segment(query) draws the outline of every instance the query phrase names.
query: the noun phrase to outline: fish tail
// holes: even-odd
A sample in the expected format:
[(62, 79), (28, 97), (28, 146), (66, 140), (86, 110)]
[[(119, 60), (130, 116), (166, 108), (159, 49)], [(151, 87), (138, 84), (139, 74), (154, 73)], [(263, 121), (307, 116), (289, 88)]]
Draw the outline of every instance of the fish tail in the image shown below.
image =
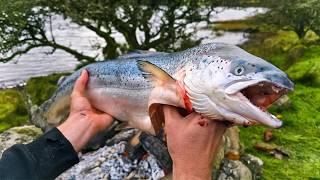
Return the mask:
[(50, 99), (46, 101), (40, 106), (34, 105), (31, 109), (31, 113), (29, 119), (30, 123), (31, 123), (42, 130), (43, 132), (47, 131), (49, 126), (47, 121), (44, 115), (46, 111), (47, 107), (49, 107), (49, 104), (51, 104), (51, 99)]

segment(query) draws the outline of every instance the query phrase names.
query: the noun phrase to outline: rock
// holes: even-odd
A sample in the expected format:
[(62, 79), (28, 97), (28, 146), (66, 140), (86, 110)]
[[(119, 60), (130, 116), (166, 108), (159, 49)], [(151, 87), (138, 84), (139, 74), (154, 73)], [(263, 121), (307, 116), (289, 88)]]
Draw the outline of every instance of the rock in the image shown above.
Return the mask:
[(225, 146), (225, 154), (228, 159), (233, 160), (239, 160), (240, 158), (240, 144), (239, 135), (239, 131), (238, 127), (234, 126), (235, 127), (228, 128), (224, 136), (225, 136), (226, 141)]
[(280, 159), (281, 160), (285, 158), (289, 158), (290, 157), (289, 153), (285, 150), (279, 147), (270, 152), (270, 154), (274, 156), (276, 159)]
[(56, 178), (58, 180), (98, 179), (159, 179), (165, 176), (164, 172), (158, 165), (156, 160), (154, 156), (150, 155), (146, 158), (140, 161), (136, 160), (131, 160), (123, 155), (127, 142), (123, 141), (111, 146), (105, 146), (94, 152), (86, 153), (80, 157), (80, 162), (76, 165)]
[(222, 161), (219, 173), (217, 179), (220, 180), (252, 180), (252, 174), (249, 168), (240, 161), (238, 160), (230, 160), (226, 158), (222, 160)]
[(157, 137), (155, 136), (153, 136), (143, 132), (140, 136), (140, 138), (139, 136), (140, 142), (145, 150), (150, 154), (151, 154), (156, 157), (156, 159), (161, 168), (167, 173), (172, 172), (172, 167), (173, 163), (170, 155), (168, 151), (167, 147), (164, 142)]
[(212, 171), (213, 177), (217, 177), (219, 172), (221, 161), (226, 157), (231, 160), (239, 160), (240, 158), (240, 148), (239, 131), (238, 127), (234, 126), (235, 127), (228, 128), (223, 136), (223, 138), (220, 147), (219, 147), (215, 158), (213, 164), (213, 173)]
[[(102, 147), (95, 151), (83, 154), (79, 154), (80, 162), (59, 176), (57, 180), (97, 179), (170, 179), (173, 177), (165, 176), (166, 172), (159, 165), (159, 159), (150, 153), (142, 158), (131, 159), (123, 155), (126, 148), (131, 137), (135, 135), (138, 131), (134, 129), (123, 130), (110, 139), (106, 140), (106, 146)], [(213, 176), (216, 179), (237, 179), (241, 180), (252, 179), (260, 179), (262, 175), (262, 166), (263, 164), (261, 160), (251, 155), (245, 155), (238, 158), (230, 158), (227, 154), (227, 152), (232, 152), (232, 150), (240, 151), (238, 136), (231, 133), (237, 133), (237, 128), (235, 128), (230, 132), (225, 134), (214, 163)], [(42, 134), (42, 131), (34, 126), (24, 126), (12, 128), (0, 134), (0, 156), (5, 149), (17, 143), (29, 143), (37, 137)], [(143, 145), (152, 148), (155, 142), (147, 139), (151, 137), (142, 137), (147, 138)]]
[(272, 131), (273, 130), (269, 129), (265, 131), (264, 134), (263, 138), (264, 142), (268, 142), (272, 140), (274, 138), (273, 135)]
[(250, 154), (246, 154), (246, 155), (241, 156), (240, 161), (245, 165), (251, 170), (252, 175), (252, 179), (255, 180), (262, 179), (263, 167), (263, 161), (261, 159)]
[(254, 147), (256, 149), (261, 151), (268, 152), (268, 153), (272, 151), (278, 147), (275, 145), (270, 144), (262, 142), (259, 142), (255, 144)]
[(289, 158), (290, 156), (288, 152), (281, 147), (280, 147), (276, 145), (260, 142), (261, 143), (257, 143), (254, 145), (255, 149), (266, 152), (271, 155), (275, 157), (277, 159), (283, 159), (284, 157)]
[(38, 128), (32, 125), (25, 125), (27, 126), (16, 127), (9, 129), (0, 134), (0, 157), (4, 151), (5, 150), (15, 144), (24, 144), (28, 143), (32, 141), (40, 135), (42, 134), (42, 131)]

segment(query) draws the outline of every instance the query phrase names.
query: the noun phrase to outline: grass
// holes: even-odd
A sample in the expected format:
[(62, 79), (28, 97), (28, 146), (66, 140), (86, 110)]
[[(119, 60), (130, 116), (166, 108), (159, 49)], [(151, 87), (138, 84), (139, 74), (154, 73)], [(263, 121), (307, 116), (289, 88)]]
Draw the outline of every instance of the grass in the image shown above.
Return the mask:
[(260, 127), (240, 128), (240, 139), (245, 148), (245, 153), (250, 153), (261, 158), (264, 162), (264, 179), (290, 179), (294, 177), (298, 179), (320, 178), (320, 112), (320, 88), (308, 87), (304, 85), (298, 84), (294, 93), (289, 95), (291, 103), (291, 106), (285, 108), (281, 107), (273, 107), (270, 111), (274, 114), (281, 114), (284, 122), (284, 127), (280, 129), (274, 129), (273, 132), (275, 139), (272, 143), (277, 145), (288, 151), (290, 155), (289, 159), (279, 160), (268, 154), (258, 151), (253, 148), (254, 144), (262, 141), (262, 136), (266, 128)]
[(264, 161), (264, 168), (263, 179), (320, 179), (320, 85), (320, 45), (306, 45), (305, 40), (299, 40), (294, 32), (288, 31), (277, 31), (279, 32), (265, 33), (258, 35), (242, 46), (248, 51), (263, 58), (268, 60), (282, 69), (286, 71), (296, 84), (295, 91), (289, 95), (290, 103), (285, 106), (272, 106), (269, 111), (277, 115), (281, 115), (284, 123), (284, 127), (280, 129), (274, 129), (273, 134), (275, 138), (270, 144), (276, 145), (290, 153), (290, 158), (279, 160), (268, 154), (255, 149), (253, 144), (263, 141), (263, 133), (267, 127), (260, 127), (240, 128), (240, 138), (245, 152), (250, 153), (260, 158)]

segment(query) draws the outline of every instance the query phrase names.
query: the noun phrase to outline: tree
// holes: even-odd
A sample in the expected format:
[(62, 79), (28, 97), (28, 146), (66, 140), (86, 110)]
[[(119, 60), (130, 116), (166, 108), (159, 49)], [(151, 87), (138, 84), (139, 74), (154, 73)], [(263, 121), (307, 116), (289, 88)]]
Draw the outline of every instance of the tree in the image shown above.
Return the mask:
[(38, 6), (39, 1), (19, 1), (1, 0), (0, 7), (0, 54), (3, 54), (0, 57), (0, 61), (5, 62), (10, 60), (19, 55), (26, 53), (34, 48), (48, 46), (53, 48), (53, 52), (57, 49), (61, 49), (73, 55), (79, 59), (85, 59), (89, 61), (93, 61), (95, 59), (92, 57), (86, 56), (66, 46), (57, 43), (51, 33), (47, 33), (45, 26), (47, 24), (51, 25), (51, 18), (53, 14), (47, 7), (42, 7)]
[[(106, 41), (103, 51), (105, 58), (113, 58), (119, 55), (118, 52), (124, 53), (130, 50), (139, 49), (146, 50), (152, 47), (160, 51), (177, 50), (183, 41), (190, 42), (191, 33), (186, 31), (187, 24), (203, 21), (210, 22), (210, 15), (214, 10), (215, 6), (222, 5), (223, 1), (213, 0), (208, 1), (204, 0), (197, 1), (189, 0), (162, 0), (158, 1), (140, 0), (72, 0), (54, 0), (50, 1), (42, 0), (31, 0), (27, 1), (21, 0), (13, 1), (5, 0), (1, 0), (0, 11), (0, 39), (2, 43), (0, 46), (0, 53), (4, 54), (0, 61), (6, 62), (21, 54), (25, 53), (34, 48), (45, 46), (53, 47), (53, 50), (61, 49), (73, 55), (79, 60), (85, 60), (89, 62), (96, 61), (95, 57), (87, 56), (69, 47), (56, 42), (52, 33), (46, 31), (46, 25), (51, 25), (51, 19), (53, 15), (60, 14), (78, 24), (86, 27), (94, 32)], [(125, 38), (128, 44), (124, 45), (119, 44), (111, 35), (115, 31), (119, 31)], [(136, 32), (141, 31), (144, 35), (143, 39), (137, 37)]]
[(257, 20), (268, 23), (284, 28), (295, 31), (300, 38), (304, 37), (307, 31), (311, 30), (315, 32), (320, 36), (320, 19), (319, 21), (320, 13), (320, 4), (318, 0), (271, 0), (264, 3), (270, 10), (264, 15), (262, 15), (262, 19)]

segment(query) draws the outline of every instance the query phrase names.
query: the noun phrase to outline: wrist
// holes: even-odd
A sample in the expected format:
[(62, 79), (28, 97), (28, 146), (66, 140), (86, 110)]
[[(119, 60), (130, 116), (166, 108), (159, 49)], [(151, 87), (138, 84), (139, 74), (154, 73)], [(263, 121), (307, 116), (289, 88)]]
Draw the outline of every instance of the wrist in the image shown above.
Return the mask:
[(211, 179), (211, 167), (210, 165), (201, 167), (198, 166), (202, 164), (194, 163), (194, 161), (191, 165), (190, 163), (188, 164), (182, 165), (174, 164), (173, 167), (173, 180), (207, 180)]
[(86, 116), (84, 116), (80, 114), (73, 114), (75, 115), (70, 115), (64, 123), (57, 127), (62, 134), (67, 138), (74, 148), (76, 152), (79, 152), (87, 143), (98, 131), (98, 129), (93, 121), (91, 120)]

